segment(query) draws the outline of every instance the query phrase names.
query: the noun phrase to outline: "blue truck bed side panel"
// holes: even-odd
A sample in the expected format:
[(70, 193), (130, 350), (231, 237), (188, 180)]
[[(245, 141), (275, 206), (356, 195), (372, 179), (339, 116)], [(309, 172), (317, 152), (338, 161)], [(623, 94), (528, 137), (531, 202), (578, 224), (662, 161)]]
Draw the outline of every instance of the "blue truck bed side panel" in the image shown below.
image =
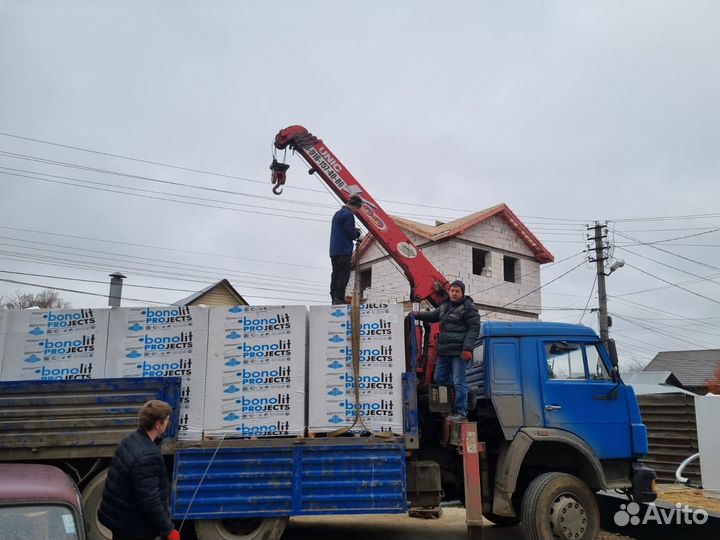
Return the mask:
[(173, 422), (165, 438), (170, 441), (176, 436), (181, 382), (180, 377), (124, 378), (88, 380), (11, 381), (0, 383), (0, 461), (27, 459), (111, 456), (122, 438), (137, 428), (137, 414), (142, 404), (151, 399), (160, 399), (168, 402), (173, 409)]
[(347, 445), (336, 439), (325, 444), (306, 446), (292, 443), (281, 447), (244, 447), (222, 448), (216, 452), (211, 448), (178, 450), (175, 460), (175, 483), (172, 499), (172, 514), (175, 519), (202, 519), (244, 517), (338, 514), (398, 513), (407, 511), (406, 488), (405, 447), (402, 443), (358, 444)]

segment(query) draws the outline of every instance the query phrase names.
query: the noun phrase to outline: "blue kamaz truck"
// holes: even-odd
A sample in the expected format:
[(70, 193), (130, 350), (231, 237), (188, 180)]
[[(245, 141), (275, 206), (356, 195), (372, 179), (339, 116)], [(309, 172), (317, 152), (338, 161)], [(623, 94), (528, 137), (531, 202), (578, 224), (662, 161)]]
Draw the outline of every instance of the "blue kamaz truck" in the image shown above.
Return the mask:
[[(412, 354), (403, 378), (404, 406), (404, 436), (378, 437), (216, 439), (194, 442), (178, 441), (171, 430), (162, 446), (172, 478), (171, 516), (186, 528), (192, 523), (200, 540), (279, 539), (292, 515), (408, 513), (415, 515), (438, 512), (442, 498), (464, 500), (471, 532), (481, 526), (481, 515), (500, 526), (520, 524), (528, 538), (594, 538), (598, 528), (598, 507), (593, 493), (616, 488), (637, 502), (654, 500), (654, 473), (639, 461), (647, 451), (647, 438), (634, 392), (617, 377), (616, 362), (595, 333), (587, 327), (556, 323), (484, 323), (468, 374), (471, 389), (469, 421), (451, 424), (446, 418), (451, 400), (449, 389), (423, 383)], [(96, 513), (110, 458), (119, 440), (136, 427), (138, 406), (151, 398), (163, 399), (177, 408), (180, 397), (180, 378), (144, 378), (64, 381), (21, 381), (0, 383), (0, 462), (40, 462), (58, 466), (74, 478), (82, 493), (88, 537), (95, 540), (109, 538), (109, 532), (97, 522)]]

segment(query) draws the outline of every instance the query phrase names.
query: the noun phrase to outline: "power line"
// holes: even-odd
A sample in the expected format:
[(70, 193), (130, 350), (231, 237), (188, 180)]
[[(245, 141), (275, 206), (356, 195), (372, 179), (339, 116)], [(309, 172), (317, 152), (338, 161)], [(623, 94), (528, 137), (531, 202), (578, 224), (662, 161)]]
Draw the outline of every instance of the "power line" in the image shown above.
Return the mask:
[(578, 319), (578, 324), (581, 324), (593, 295), (594, 290), (597, 283), (597, 274), (595, 274), (593, 282), (590, 293), (588, 297), (587, 301), (579, 320)]
[(720, 304), (720, 301), (714, 299), (701, 294), (664, 279), (651, 273), (641, 269), (631, 264), (626, 263), (626, 265), (640, 272), (663, 282), (673, 286), (679, 289), (714, 303)]
[(618, 318), (625, 321), (645, 329), (651, 332), (655, 333), (673, 340), (686, 343), (702, 349), (707, 349), (709, 347), (681, 338), (664, 333), (642, 324), (629, 318), (623, 316), (616, 313), (612, 314)]
[[(22, 136), (6, 132), (0, 132), (2, 136), (68, 149), (104, 156), (179, 170), (228, 179), (267, 185), (267, 182), (240, 176), (215, 172), (134, 157), (77, 146), (36, 138)], [(385, 199), (375, 199), (379, 202), (390, 203), (416, 207), (474, 213), (474, 210), (461, 209), (456, 207), (444, 207), (432, 205)], [(583, 226), (586, 220), (577, 220), (566, 218), (535, 216), (521, 216), (519, 217), (553, 222), (572, 223)], [(286, 185), (285, 188), (318, 193), (323, 193), (323, 190)], [(86, 166), (70, 164), (81, 168)], [(198, 185), (193, 187), (201, 189)]]
[(703, 319), (695, 318), (672, 312), (663, 309), (629, 300), (628, 299), (611, 296), (614, 300), (627, 304), (636, 309), (650, 313), (660, 313), (673, 316), (682, 319), (695, 322), (696, 323), (711, 328), (720, 328), (720, 325), (717, 325), (707, 322)]
[(687, 274), (699, 279), (701, 281), (706, 281), (720, 286), (720, 282), (715, 281), (709, 277), (702, 276), (674, 266), (668, 264), (657, 260), (618, 246), (618, 249), (629, 253), (636, 256), (677, 271), (683, 273)]
[[(48, 289), (94, 296), (108, 298), (107, 294), (96, 293), (67, 288), (55, 287), (40, 284), (0, 278), (0, 282), (4, 282)], [(145, 302), (153, 304), (172, 305), (167, 303), (153, 301), (153, 300), (131, 298), (129, 297), (125, 297), (122, 299), (138, 302)]]
[[(235, 276), (241, 279), (261, 278), (265, 280), (271, 278), (276, 281), (289, 281), (295, 284), (309, 284), (306, 286), (316, 286), (324, 283), (319, 281), (302, 279), (294, 276), (284, 276), (268, 273), (260, 273), (237, 271), (232, 269), (210, 266), (206, 264), (201, 265), (160, 259), (105, 251), (71, 246), (5, 236), (0, 236), (0, 240), (8, 240), (72, 250), (89, 253), (93, 256), (99, 255), (111, 255), (111, 258), (101, 257), (96, 258), (104, 259), (123, 264), (130, 262), (132, 264), (140, 260), (142, 264), (147, 264), (161, 268), (186, 271), (211, 270), (221, 274)], [(45, 248), (36, 248), (24, 245), (11, 244), (0, 242), (0, 245), (25, 249), (31, 249), (66, 255), (66, 251), (58, 251)], [(91, 256), (78, 253), (82, 258)], [(121, 259), (113, 257), (125, 257), (131, 260)]]
[(564, 277), (576, 269), (585, 264), (584, 260), (579, 263), (579, 264), (557, 277), (550, 281), (511, 301), (493, 310), (486, 312), (485, 315), (496, 312), (522, 299), (540, 290), (544, 287), (553, 283)]
[(326, 269), (325, 267), (310, 265), (306, 265), (284, 261), (276, 261), (272, 260), (233, 256), (225, 254), (221, 254), (188, 250), (155, 245), (126, 242), (105, 239), (93, 237), (89, 237), (29, 229), (14, 227), (0, 225), (0, 229), (12, 230), (45, 235), (55, 236), (108, 243), (112, 244), (146, 248), (156, 250), (171, 251), (181, 253), (226, 258), (247, 261), (274, 264), (281, 264), (284, 266), (289, 266), (316, 269)]
[[(699, 261), (680, 255), (654, 245), (656, 242), (654, 243), (641, 243), (640, 245), (646, 246), (651, 248), (687, 261), (692, 262), (701, 266), (720, 271), (720, 267), (716, 267), (712, 265)], [(684, 237), (678, 237), (678, 239), (686, 238), (692, 236), (698, 236), (702, 234), (706, 234), (720, 230), (720, 229), (716, 229), (703, 233), (698, 233), (695, 235), (691, 235)], [(617, 233), (623, 236), (632, 240), (638, 240), (638, 239), (621, 233)]]
[[(171, 199), (160, 197), (110, 189), (89, 185), (83, 185), (57, 180), (51, 180), (51, 179), (0, 171), (0, 174), (57, 184), (65, 185), (80, 188), (119, 194), (141, 198), (171, 202), (202, 207), (227, 210), (231, 211), (261, 215), (267, 215), (277, 217), (281, 217), (311, 222), (325, 223), (327, 220), (320, 220), (296, 216), (236, 209), (223, 206), (212, 205), (195, 202)], [(95, 184), (94, 182), (79, 180), (88, 183)], [(107, 185), (105, 184), (96, 183), (102, 185)], [(133, 189), (129, 187), (125, 189)]]

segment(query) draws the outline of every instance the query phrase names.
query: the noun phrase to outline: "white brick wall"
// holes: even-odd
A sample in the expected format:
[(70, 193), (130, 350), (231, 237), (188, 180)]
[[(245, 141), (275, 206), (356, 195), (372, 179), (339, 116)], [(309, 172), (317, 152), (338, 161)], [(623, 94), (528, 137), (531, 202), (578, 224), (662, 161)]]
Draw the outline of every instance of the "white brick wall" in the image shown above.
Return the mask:
[[(429, 244), (422, 248), (425, 255), (449, 280), (460, 279), (466, 283), (468, 295), (472, 296), (476, 303), (497, 308), (515, 300), (540, 286), (539, 264), (533, 257), (532, 251), (500, 217), (495, 216), (472, 227), (457, 237), (435, 244)], [(372, 287), (365, 290), (364, 297), (369, 301), (409, 302), (409, 283), (396, 264), (386, 258), (372, 263)], [(505, 307), (534, 314), (535, 318), (541, 312), (541, 295), (539, 290)], [(489, 252), (484, 275), (472, 274), (472, 252), (473, 246)], [(505, 282), (503, 269), (504, 251), (517, 260), (516, 283)], [(378, 259), (387, 255), (374, 243), (361, 258), (360, 264)], [(527, 316), (494, 312), (487, 316), (484, 320), (528, 320)], [(428, 241), (409, 232), (408, 237), (417, 245)], [(488, 311), (480, 308), (481, 316)], [(355, 283), (352, 275), (350, 285)]]

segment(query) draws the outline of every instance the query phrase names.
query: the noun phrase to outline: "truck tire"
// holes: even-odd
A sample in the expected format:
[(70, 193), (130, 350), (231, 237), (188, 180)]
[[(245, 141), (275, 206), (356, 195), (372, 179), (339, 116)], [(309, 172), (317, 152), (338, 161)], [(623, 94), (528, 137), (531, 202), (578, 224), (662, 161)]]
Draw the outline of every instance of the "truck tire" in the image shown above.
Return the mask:
[(229, 519), (195, 520), (195, 529), (198, 540), (280, 540), (289, 520), (288, 516), (275, 518), (245, 518)]
[(530, 483), (523, 497), (521, 513), (521, 527), (525, 538), (537, 540), (568, 539), (593, 539), (597, 536), (599, 525), (599, 511), (594, 495), (583, 481), (573, 475), (555, 472), (549, 472), (539, 476)]
[(521, 522), (519, 517), (500, 516), (490, 512), (482, 515), (483, 517), (499, 527), (508, 527), (517, 525)]
[(100, 504), (106, 478), (109, 470), (104, 469), (91, 480), (85, 487), (82, 492), (83, 512), (87, 536), (87, 540), (111, 540), (112, 534), (110, 530), (104, 526), (98, 521), (97, 514)]

